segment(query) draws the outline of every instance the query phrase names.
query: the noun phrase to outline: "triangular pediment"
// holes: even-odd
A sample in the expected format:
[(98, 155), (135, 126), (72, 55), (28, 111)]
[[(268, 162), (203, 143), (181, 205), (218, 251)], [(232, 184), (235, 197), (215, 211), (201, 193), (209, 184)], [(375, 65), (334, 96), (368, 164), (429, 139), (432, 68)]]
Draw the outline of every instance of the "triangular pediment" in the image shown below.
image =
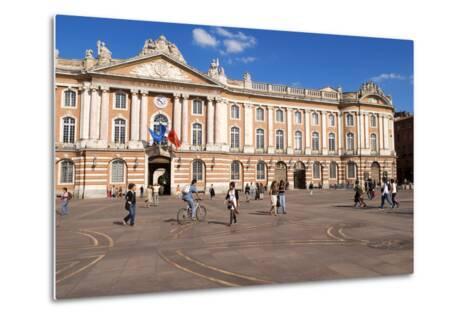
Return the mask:
[(122, 61), (116, 64), (94, 68), (92, 72), (97, 73), (114, 75), (152, 80), (171, 81), (181, 82), (193, 84), (216, 85), (220, 85), (221, 84), (198, 71), (179, 61), (177, 61), (163, 53), (150, 56), (142, 56)]

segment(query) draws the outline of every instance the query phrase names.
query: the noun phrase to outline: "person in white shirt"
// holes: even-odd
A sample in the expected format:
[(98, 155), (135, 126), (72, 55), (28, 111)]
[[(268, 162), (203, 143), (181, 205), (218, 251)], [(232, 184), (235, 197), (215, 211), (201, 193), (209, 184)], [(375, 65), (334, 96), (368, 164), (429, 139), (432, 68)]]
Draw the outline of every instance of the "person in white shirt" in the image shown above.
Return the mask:
[(386, 200), (391, 207), (393, 205), (390, 198), (390, 185), (387, 180), (387, 178), (383, 178), (383, 182), (381, 186), (381, 203), (380, 208), (383, 209), (384, 209), (384, 203)]
[(68, 192), (67, 188), (63, 188), (63, 192), (61, 195), (61, 216), (64, 216), (68, 214), (69, 213), (69, 209), (68, 205), (71, 198), (71, 194)]
[(391, 192), (392, 208), (394, 208), (396, 206), (398, 209), (400, 205), (398, 200), (396, 199), (397, 193), (397, 182), (393, 179), (391, 179)]

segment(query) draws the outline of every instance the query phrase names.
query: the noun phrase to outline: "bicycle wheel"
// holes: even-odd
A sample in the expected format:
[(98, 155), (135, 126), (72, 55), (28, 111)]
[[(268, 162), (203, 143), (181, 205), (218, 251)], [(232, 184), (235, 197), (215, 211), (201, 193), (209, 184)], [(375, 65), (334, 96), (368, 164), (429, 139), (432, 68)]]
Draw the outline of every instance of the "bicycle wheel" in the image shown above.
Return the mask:
[(207, 213), (207, 208), (201, 205), (197, 208), (196, 215), (197, 219), (201, 222), (205, 220)]
[(177, 222), (180, 224), (182, 224), (189, 220), (188, 216), (188, 212), (187, 208), (182, 208), (178, 210), (177, 217)]

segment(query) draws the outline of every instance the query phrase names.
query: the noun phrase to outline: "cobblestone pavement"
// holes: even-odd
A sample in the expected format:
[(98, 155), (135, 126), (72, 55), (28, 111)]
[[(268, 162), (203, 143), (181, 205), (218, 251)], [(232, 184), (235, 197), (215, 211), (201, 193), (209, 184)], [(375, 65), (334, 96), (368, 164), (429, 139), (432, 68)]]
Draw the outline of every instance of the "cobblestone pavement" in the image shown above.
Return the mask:
[(353, 209), (353, 192), (345, 190), (316, 190), (312, 196), (306, 191), (289, 191), (287, 195), (288, 214), (275, 217), (268, 214), (269, 204), (268, 196), (258, 201), (242, 202), (237, 225), (227, 226), (229, 218), (223, 202), (223, 195), (201, 202), (208, 210), (206, 222), (181, 224), (176, 223), (176, 211), (185, 206), (183, 202), (171, 196), (161, 197), (159, 207), (145, 208), (142, 198), (138, 202), (136, 223), (134, 227), (119, 225), (125, 214), (123, 201), (103, 199), (73, 200), (70, 204), (70, 215), (63, 217), (56, 215), (56, 298), (70, 298), (224, 287), (230, 287), (389, 275), (408, 274), (413, 272), (413, 191), (401, 191), (398, 195), (402, 208), (379, 210), (379, 197), (372, 201), (367, 200), (369, 207), (364, 209)]

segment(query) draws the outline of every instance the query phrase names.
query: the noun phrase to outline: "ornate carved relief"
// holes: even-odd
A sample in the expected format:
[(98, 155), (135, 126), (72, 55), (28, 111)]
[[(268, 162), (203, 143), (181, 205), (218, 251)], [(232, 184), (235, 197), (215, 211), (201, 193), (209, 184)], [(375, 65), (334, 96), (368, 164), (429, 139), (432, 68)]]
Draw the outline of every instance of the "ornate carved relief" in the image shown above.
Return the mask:
[(140, 65), (134, 68), (130, 73), (140, 76), (149, 77), (159, 79), (169, 79), (185, 81), (192, 81), (182, 70), (175, 66), (163, 60), (158, 61), (152, 62)]

